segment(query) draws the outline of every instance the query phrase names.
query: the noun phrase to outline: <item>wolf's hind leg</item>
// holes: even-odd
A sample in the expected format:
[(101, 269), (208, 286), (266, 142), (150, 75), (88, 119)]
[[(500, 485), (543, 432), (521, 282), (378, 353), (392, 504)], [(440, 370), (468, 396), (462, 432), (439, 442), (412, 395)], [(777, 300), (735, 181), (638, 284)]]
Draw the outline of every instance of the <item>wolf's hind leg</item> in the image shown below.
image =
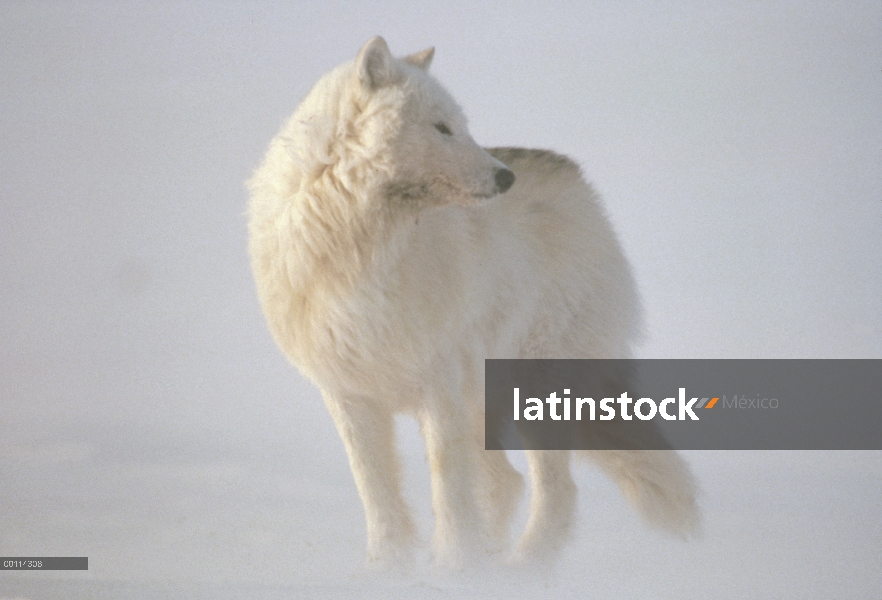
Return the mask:
[(528, 461), (531, 486), (530, 514), (525, 531), (518, 543), (514, 557), (516, 561), (551, 558), (562, 547), (573, 525), (576, 505), (577, 490), (570, 471), (570, 451), (557, 451), (535, 450), (526, 452)]
[(478, 475), (477, 487), (487, 533), (488, 550), (492, 555), (504, 551), (508, 547), (511, 523), (524, 492), (524, 478), (510, 463), (504, 450), (485, 450), (484, 411), (478, 411), (474, 423), (474, 438), (480, 454), (480, 469)]

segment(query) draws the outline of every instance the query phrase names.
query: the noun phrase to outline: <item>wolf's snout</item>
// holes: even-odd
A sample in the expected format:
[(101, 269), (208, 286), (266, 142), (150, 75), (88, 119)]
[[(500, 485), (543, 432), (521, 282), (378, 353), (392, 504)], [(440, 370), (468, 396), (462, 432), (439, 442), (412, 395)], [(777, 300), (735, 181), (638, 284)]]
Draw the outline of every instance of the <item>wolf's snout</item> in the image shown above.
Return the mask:
[(504, 193), (511, 187), (515, 180), (515, 176), (513, 172), (508, 169), (503, 168), (497, 170), (495, 174), (495, 182), (499, 193)]

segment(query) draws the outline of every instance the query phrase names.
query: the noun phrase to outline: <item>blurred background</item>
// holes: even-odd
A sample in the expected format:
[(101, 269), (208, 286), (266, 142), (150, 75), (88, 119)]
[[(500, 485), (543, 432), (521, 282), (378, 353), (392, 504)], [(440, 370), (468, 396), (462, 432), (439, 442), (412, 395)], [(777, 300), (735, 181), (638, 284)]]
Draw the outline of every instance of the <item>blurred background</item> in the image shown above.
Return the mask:
[[(451, 582), (420, 568), (410, 578), (392, 581), (363, 575), (364, 521), (345, 455), (317, 391), (287, 364), (269, 336), (256, 298), (247, 256), (245, 183), (278, 129), (321, 75), (354, 56), (365, 41), (380, 33), (399, 56), (435, 45), (433, 72), (462, 104), (478, 143), (550, 148), (574, 158), (601, 194), (636, 273), (646, 309), (645, 358), (882, 358), (882, 6), (877, 2), (323, 2), (3, 2), (0, 6), (0, 477), (0, 556), (89, 556), (89, 572), (0, 572), (0, 598), (495, 597), (758, 598), (882, 597), (882, 452), (687, 452), (704, 492), (705, 535), (686, 544), (648, 530), (631, 514), (612, 485), (589, 468), (579, 470), (581, 522), (558, 567), (536, 581)], [(425, 540), (431, 532), (427, 470), (415, 424), (400, 421), (408, 490)]]

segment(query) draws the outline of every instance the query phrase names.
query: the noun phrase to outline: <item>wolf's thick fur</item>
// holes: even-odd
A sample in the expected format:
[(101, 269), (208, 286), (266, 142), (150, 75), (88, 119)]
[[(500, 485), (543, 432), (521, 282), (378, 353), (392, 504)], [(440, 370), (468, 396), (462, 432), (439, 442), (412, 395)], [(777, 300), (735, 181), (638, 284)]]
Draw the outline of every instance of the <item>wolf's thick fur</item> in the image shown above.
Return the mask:
[[(483, 150), (470, 138), (459, 106), (427, 71), (433, 49), (395, 60), (381, 37), (370, 40), (354, 60), (323, 76), (276, 138), (250, 183), (250, 252), (259, 295), (272, 333), (289, 360), (320, 388), (345, 445), (366, 516), (369, 560), (408, 557), (416, 533), (401, 493), (393, 414), (405, 411), (419, 420), (430, 465), (435, 524), (434, 547), (437, 562), (456, 565), (483, 551), (502, 551), (524, 483), (503, 452), (483, 451), (483, 371), (485, 358), (627, 358), (639, 327), (639, 305), (631, 273), (598, 198), (569, 159), (547, 151), (506, 148)], [(609, 451), (590, 455), (620, 486), (633, 505), (653, 523), (681, 534), (696, 525), (693, 482), (685, 465), (674, 452)], [(576, 494), (567, 452), (527, 452), (532, 490), (529, 522), (514, 552), (528, 559), (557, 549), (572, 524)]]

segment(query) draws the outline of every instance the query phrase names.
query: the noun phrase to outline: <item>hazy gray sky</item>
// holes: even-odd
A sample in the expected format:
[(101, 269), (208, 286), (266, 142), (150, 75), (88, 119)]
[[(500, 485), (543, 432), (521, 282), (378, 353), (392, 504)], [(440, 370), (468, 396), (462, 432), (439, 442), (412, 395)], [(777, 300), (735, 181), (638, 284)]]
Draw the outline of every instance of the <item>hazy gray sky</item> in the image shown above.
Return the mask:
[[(298, 581), (298, 572), (323, 573), (336, 545), (317, 541), (329, 527), (351, 543), (344, 555), (357, 563), (363, 541), (361, 516), (340, 446), (317, 392), (287, 365), (266, 331), (252, 284), (246, 251), (244, 183), (283, 121), (323, 73), (353, 56), (368, 38), (381, 33), (397, 55), (437, 46), (432, 71), (462, 104), (479, 144), (547, 147), (572, 156), (602, 194), (638, 277), (648, 318), (643, 357), (881, 358), (882, 343), (882, 6), (877, 2), (596, 2), (323, 2), (311, 3), (159, 3), (3, 2), (0, 6), (0, 345), (0, 504), (0, 549), (8, 554), (90, 553), (96, 576), (147, 577), (150, 571), (119, 559), (117, 536), (158, 526), (131, 551), (170, 577), (186, 575), (152, 555), (159, 545), (191, 543), (210, 556), (213, 532), (231, 529), (222, 553), (230, 565), (240, 558), (230, 547), (291, 565), (279, 578), (242, 567), (238, 580)], [(819, 551), (853, 558), (855, 590), (868, 590), (867, 548), (879, 549), (880, 458), (872, 452), (853, 459), (793, 455), (789, 460), (695, 454), (693, 461), (710, 476), (712, 502), (756, 484), (775, 499), (788, 484), (800, 495), (829, 476), (854, 492), (855, 519), (816, 542)], [(754, 543), (741, 536), (738, 514), (787, 527), (749, 507), (711, 524), (739, 549)], [(665, 597), (662, 587), (620, 580), (629, 597)], [(273, 497), (274, 512), (242, 518), (241, 510), (261, 494)], [(631, 537), (653, 547), (621, 507)], [(201, 580), (223, 580), (202, 555)], [(715, 472), (720, 462), (734, 469), (737, 485)], [(794, 581), (818, 571), (815, 564), (790, 573)], [(770, 469), (758, 484), (747, 465)], [(320, 553), (303, 545), (310, 526)], [(290, 533), (290, 546), (270, 536), (274, 530)], [(276, 465), (254, 471), (255, 455)], [(587, 532), (579, 547), (597, 553)], [(827, 505), (813, 504), (807, 513), (824, 515)], [(586, 532), (598, 525), (587, 515), (581, 527)], [(174, 520), (195, 518), (191, 531)], [(414, 434), (405, 432), (405, 442), (418, 449)], [(876, 479), (856, 484), (868, 470)]]

